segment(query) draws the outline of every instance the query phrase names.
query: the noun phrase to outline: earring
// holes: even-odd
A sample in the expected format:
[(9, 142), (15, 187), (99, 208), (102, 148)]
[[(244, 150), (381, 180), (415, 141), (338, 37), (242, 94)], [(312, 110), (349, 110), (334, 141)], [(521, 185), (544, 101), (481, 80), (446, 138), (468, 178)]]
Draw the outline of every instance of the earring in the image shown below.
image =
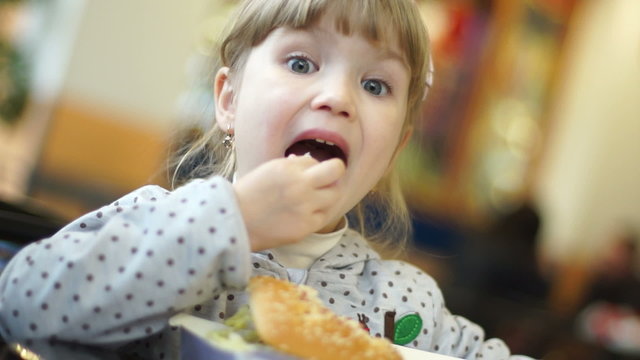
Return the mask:
[(223, 138), (222, 142), (223, 146), (227, 149), (229, 149), (232, 147), (234, 140), (233, 134), (230, 132), (231, 126), (229, 125), (228, 124), (226, 136)]

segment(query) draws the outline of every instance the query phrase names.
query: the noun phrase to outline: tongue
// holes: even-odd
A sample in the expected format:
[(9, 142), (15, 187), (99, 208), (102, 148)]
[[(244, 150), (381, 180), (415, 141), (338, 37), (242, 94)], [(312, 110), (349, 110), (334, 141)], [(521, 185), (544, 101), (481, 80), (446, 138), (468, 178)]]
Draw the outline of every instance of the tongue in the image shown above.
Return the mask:
[(287, 156), (291, 154), (302, 156), (308, 153), (315, 159), (321, 162), (335, 157), (333, 153), (329, 151), (327, 147), (320, 144), (314, 141), (302, 141), (294, 144), (288, 149), (285, 155)]

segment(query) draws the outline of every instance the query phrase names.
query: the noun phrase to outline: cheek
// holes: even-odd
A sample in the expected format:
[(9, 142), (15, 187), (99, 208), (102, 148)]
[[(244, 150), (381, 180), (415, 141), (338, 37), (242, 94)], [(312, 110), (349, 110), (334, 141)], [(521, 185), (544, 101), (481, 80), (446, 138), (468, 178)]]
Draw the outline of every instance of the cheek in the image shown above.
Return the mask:
[[(392, 111), (379, 119), (377, 123), (372, 125), (368, 130), (369, 134), (369, 138), (367, 144), (377, 156), (380, 162), (390, 160), (395, 152), (399, 142), (403, 127), (404, 119), (404, 113), (400, 114)], [(388, 119), (396, 119), (391, 121)]]
[(363, 150), (363, 158), (366, 158), (364, 171), (366, 171), (371, 183), (374, 184), (384, 175), (389, 167), (398, 144), (400, 130), (395, 128), (383, 127), (377, 133), (375, 137), (373, 136), (366, 141)]
[(235, 143), (236, 147), (237, 161), (238, 170), (241, 174), (245, 174), (265, 162), (284, 155), (283, 144), (283, 136), (287, 129), (286, 123), (282, 121), (283, 117), (281, 108), (272, 106), (268, 107), (260, 106), (264, 103), (256, 98), (255, 101), (251, 102), (252, 105), (248, 111), (238, 112), (236, 119), (235, 135), (236, 139)]
[(254, 76), (254, 80), (242, 85), (242, 91), (238, 94), (237, 111), (237, 117), (238, 127), (243, 126), (254, 133), (256, 137), (258, 129), (264, 132), (278, 133), (283, 126), (281, 123), (290, 117), (296, 101), (298, 92), (292, 89), (290, 85), (278, 80), (267, 74), (259, 74)]

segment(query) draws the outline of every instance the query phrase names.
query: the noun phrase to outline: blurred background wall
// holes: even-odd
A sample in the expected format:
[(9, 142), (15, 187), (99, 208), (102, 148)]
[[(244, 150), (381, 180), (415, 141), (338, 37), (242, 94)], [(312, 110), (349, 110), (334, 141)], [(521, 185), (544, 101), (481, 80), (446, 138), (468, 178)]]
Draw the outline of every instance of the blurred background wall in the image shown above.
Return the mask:
[[(539, 307), (559, 318), (570, 318), (578, 312), (593, 281), (596, 265), (623, 234), (635, 239), (640, 227), (640, 162), (640, 21), (640, 2), (635, 0), (460, 0), (452, 1), (424, 0), (419, 3), (430, 30), (436, 66), (435, 86), (427, 102), (414, 139), (400, 161), (404, 184), (416, 222), (414, 262), (434, 272), (449, 293), (457, 295), (456, 279), (465, 273), (458, 264), (472, 265), (478, 258), (492, 259), (487, 250), (497, 245), (485, 237), (496, 222), (524, 205), (533, 208), (538, 221), (531, 251), (539, 275), (549, 284)], [(168, 184), (164, 167), (171, 141), (180, 131), (207, 126), (211, 120), (210, 49), (235, 0), (195, 0), (182, 2), (164, 0), (104, 1), (57, 0), (0, 0), (0, 102), (3, 106), (0, 120), (0, 199), (67, 221), (146, 183)], [(451, 301), (463, 312), (481, 304)], [(547, 343), (534, 351), (551, 353)]]
[(640, 193), (634, 190), (640, 182), (640, 164), (637, 160), (640, 144), (637, 140), (640, 133), (640, 29), (636, 16), (640, 14), (640, 3), (633, 1), (589, 1), (576, 10), (576, 20), (565, 46), (566, 58), (558, 86), (557, 96), (550, 114), (555, 124), (550, 132), (544, 161), (541, 165), (536, 193), (543, 205), (548, 225), (545, 229), (544, 237), (550, 253), (560, 257), (591, 257), (601, 251), (607, 237), (623, 226), (629, 225), (637, 227), (640, 222)]
[[(18, 198), (25, 196), (42, 203), (67, 218), (78, 215), (144, 183), (163, 182), (167, 146), (180, 110), (180, 97), (190, 88), (188, 72), (203, 43), (216, 33), (219, 22), (210, 14), (225, 13), (217, 10), (229, 6), (220, 2), (192, 1), (183, 4), (170, 1), (133, 1), (89, 2), (72, 0), (46, 1), (11, 1), (1, 2), (8, 19), (10, 15), (14, 26), (30, 36), (16, 35), (6, 41), (21, 51), (24, 65), (32, 71), (59, 75), (53, 78), (30, 76), (27, 80), (31, 89), (20, 120), (1, 121), (0, 134), (7, 145), (3, 148), (0, 191), (5, 197)], [(41, 88), (55, 89), (41, 95)]]

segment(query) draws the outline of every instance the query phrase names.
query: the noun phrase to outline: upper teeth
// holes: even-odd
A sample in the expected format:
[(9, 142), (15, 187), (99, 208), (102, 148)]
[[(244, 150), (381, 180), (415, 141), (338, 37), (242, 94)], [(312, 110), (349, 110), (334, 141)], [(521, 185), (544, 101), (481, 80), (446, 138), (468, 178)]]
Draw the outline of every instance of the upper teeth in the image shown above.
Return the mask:
[(317, 142), (325, 144), (332, 146), (336, 145), (335, 144), (329, 141), (328, 141), (321, 139), (313, 139)]

